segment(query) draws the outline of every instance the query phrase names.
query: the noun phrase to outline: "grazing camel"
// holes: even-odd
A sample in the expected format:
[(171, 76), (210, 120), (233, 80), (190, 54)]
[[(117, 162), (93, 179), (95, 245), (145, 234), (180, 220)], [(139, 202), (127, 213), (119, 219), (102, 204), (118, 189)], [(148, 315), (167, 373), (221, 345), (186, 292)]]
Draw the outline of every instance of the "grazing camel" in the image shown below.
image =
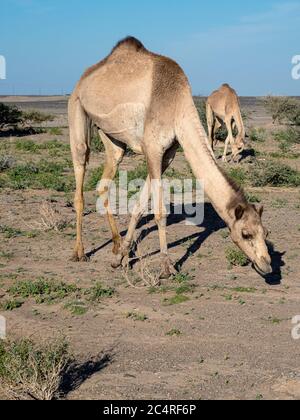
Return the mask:
[[(216, 210), (229, 227), (233, 241), (243, 250), (261, 274), (271, 274), (271, 261), (266, 243), (266, 231), (261, 220), (263, 209), (249, 204), (241, 190), (225, 176), (218, 166), (195, 107), (189, 83), (182, 69), (171, 59), (151, 53), (136, 38), (127, 38), (118, 43), (107, 58), (86, 71), (77, 85), (69, 101), (69, 118), (71, 147), (76, 179), (75, 205), (77, 214), (77, 237), (74, 260), (79, 261), (86, 261), (82, 237), (82, 225), (84, 205), (83, 189), (85, 173), (90, 151), (90, 128), (92, 123), (97, 125), (106, 150), (106, 162), (103, 177), (97, 188), (106, 208), (113, 239), (114, 268), (120, 267), (129, 254), (136, 227), (146, 209), (152, 192), (155, 204), (155, 219), (158, 227), (161, 251), (162, 267), (161, 278), (167, 278), (175, 272), (169, 257), (166, 233), (166, 212), (163, 197), (162, 175), (172, 162), (180, 144), (197, 179), (204, 181), (206, 192)], [(126, 238), (122, 240), (109, 203), (109, 189), (128, 145), (136, 153), (146, 157), (149, 174), (144, 188), (133, 212)]]
[[(224, 121), (228, 132), (228, 136), (225, 143), (225, 149), (222, 161), (227, 162), (227, 154), (229, 143), (231, 144), (233, 159), (236, 162), (238, 155), (245, 149), (245, 131), (238, 97), (235, 91), (227, 84), (223, 84), (220, 89), (212, 93), (208, 99), (206, 108), (209, 140), (213, 148), (214, 148), (215, 141), (214, 136), (217, 130), (221, 127)], [(234, 140), (233, 131), (235, 127), (238, 131), (238, 136)]]

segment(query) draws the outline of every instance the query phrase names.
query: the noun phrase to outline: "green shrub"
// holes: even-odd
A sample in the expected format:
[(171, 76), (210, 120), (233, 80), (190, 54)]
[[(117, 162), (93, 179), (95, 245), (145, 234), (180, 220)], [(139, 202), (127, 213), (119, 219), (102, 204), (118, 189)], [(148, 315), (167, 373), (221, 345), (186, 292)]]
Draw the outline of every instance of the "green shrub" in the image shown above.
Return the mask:
[(235, 247), (231, 247), (226, 250), (226, 258), (230, 265), (233, 266), (239, 266), (243, 267), (248, 265), (249, 261), (245, 254), (237, 248)]
[(289, 186), (295, 187), (300, 186), (300, 172), (294, 169), (287, 165), (281, 164), (274, 162), (270, 162), (265, 165), (253, 171), (251, 175), (251, 179), (253, 186), (257, 187), (274, 186), (274, 187)]
[(273, 123), (279, 122), (280, 123), (287, 123), (293, 125), (300, 126), (300, 103), (298, 100), (288, 97), (281, 97), (269, 96), (264, 99), (264, 104), (266, 108), (271, 114), (273, 119)]
[(296, 144), (300, 144), (300, 131), (294, 128), (287, 128), (289, 129), (279, 131), (276, 133), (274, 135), (275, 140), (279, 143), (279, 147), (283, 153), (289, 153), (292, 147)]
[(249, 133), (249, 137), (251, 142), (257, 142), (262, 143), (266, 141), (267, 139), (267, 132), (265, 128), (252, 128)]
[(2, 129), (6, 127), (14, 127), (18, 125), (18, 124), (22, 122), (22, 113), (17, 107), (0, 103), (0, 129)]

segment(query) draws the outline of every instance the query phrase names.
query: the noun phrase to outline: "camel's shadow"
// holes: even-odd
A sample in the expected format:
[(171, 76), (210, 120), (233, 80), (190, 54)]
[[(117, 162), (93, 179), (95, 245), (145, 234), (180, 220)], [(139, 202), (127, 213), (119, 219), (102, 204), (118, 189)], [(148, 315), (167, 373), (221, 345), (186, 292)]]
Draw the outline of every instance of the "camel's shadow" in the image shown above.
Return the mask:
[[(180, 271), (185, 263), (194, 255), (195, 255), (208, 238), (213, 234), (227, 227), (224, 222), (218, 215), (210, 203), (205, 203), (204, 208), (204, 220), (202, 224), (195, 226), (202, 229), (200, 233), (195, 233), (168, 244), (170, 250), (187, 243), (191, 243), (185, 253), (175, 265), (176, 270)], [(271, 285), (276, 285), (281, 283), (282, 277), (282, 273), (281, 269), (285, 264), (283, 260), (284, 253), (277, 252), (273, 245), (269, 243), (270, 254), (272, 258), (273, 274), (265, 277), (264, 278), (267, 283)], [(143, 241), (152, 233), (158, 230), (156, 224), (154, 224), (148, 228), (145, 227), (154, 220), (154, 215), (148, 215), (141, 220), (136, 229), (143, 229), (136, 243), (140, 244)], [(192, 217), (189, 215), (184, 212), (180, 212), (178, 208), (171, 206), (170, 213), (167, 220), (167, 226), (173, 226), (186, 221)], [(157, 250), (147, 255), (136, 257), (137, 246), (135, 245), (131, 251), (130, 260), (131, 269), (142, 259), (157, 255), (161, 252)], [(111, 240), (101, 246), (91, 251), (87, 257), (91, 257), (95, 255), (101, 250), (112, 244)], [(123, 231), (120, 236), (124, 237), (126, 235), (127, 231)], [(196, 204), (193, 204), (194, 208), (196, 208)]]

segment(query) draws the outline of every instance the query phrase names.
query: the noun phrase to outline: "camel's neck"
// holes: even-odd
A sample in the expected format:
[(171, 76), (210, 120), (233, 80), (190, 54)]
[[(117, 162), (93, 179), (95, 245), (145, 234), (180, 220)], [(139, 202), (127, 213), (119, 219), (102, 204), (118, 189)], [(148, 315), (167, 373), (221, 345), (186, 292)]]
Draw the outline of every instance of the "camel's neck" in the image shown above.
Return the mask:
[(228, 209), (237, 194), (218, 166), (204, 129), (200, 121), (196, 108), (193, 104), (188, 111), (184, 112), (181, 118), (182, 123), (178, 129), (178, 139), (184, 150), (185, 156), (189, 163), (196, 178), (204, 183), (205, 191), (212, 204), (220, 216), (229, 226), (232, 222), (232, 217), (229, 213)]

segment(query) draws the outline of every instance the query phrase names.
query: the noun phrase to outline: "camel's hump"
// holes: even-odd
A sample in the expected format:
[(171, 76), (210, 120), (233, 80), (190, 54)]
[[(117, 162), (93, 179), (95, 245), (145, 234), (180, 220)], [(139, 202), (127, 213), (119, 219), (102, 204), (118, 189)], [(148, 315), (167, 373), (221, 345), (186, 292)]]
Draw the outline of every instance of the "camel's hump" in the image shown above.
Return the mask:
[(114, 48), (113, 47), (112, 53), (119, 49), (124, 47), (129, 48), (131, 48), (136, 51), (145, 50), (143, 43), (136, 38), (131, 36), (129, 36), (119, 41)]

